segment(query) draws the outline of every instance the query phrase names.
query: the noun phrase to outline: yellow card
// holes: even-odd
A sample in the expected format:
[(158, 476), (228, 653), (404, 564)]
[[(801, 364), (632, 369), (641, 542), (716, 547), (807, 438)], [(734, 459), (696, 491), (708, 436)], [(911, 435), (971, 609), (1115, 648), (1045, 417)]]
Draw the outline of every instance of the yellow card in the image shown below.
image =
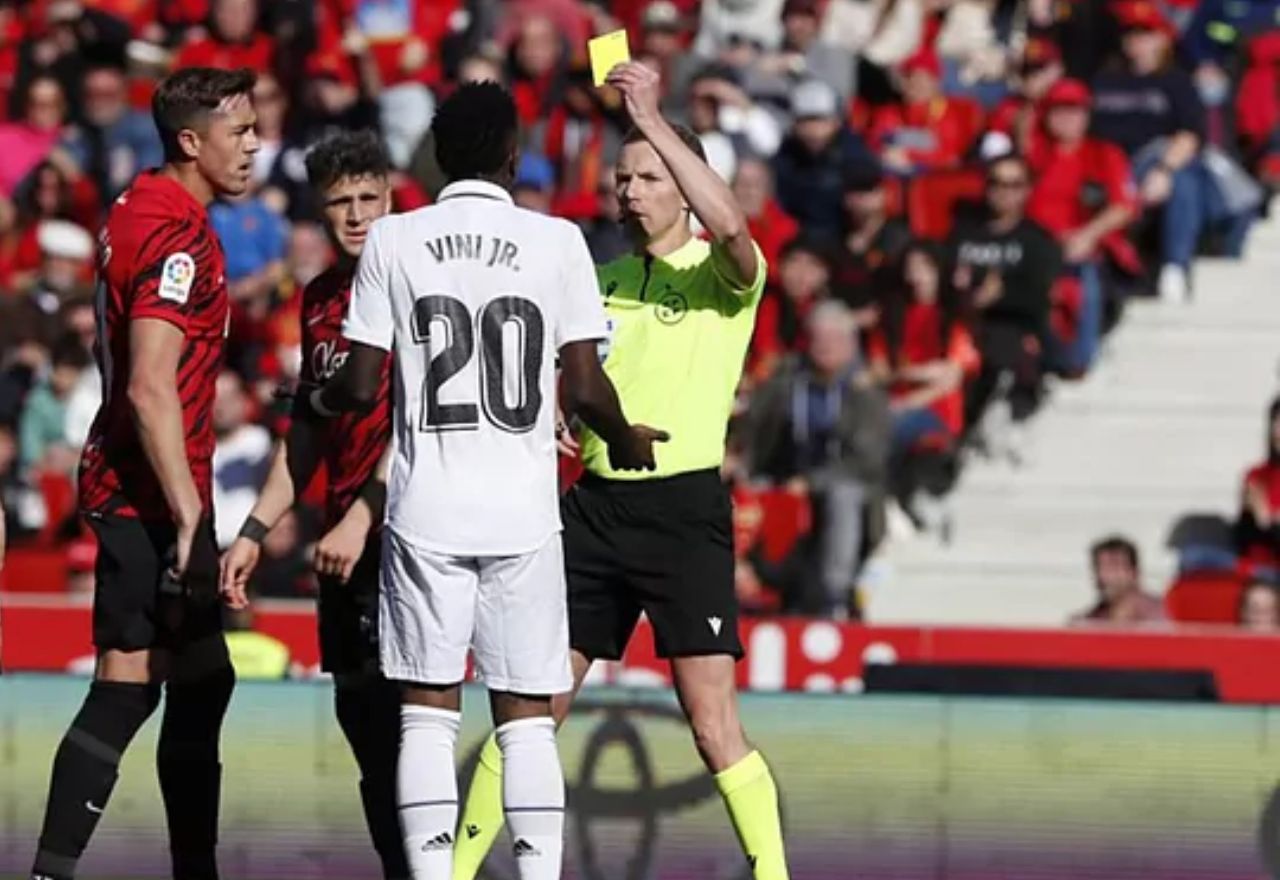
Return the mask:
[(598, 87), (603, 85), (607, 77), (616, 65), (630, 61), (630, 57), (627, 32), (621, 29), (589, 40), (588, 48), (592, 69), (594, 85)]

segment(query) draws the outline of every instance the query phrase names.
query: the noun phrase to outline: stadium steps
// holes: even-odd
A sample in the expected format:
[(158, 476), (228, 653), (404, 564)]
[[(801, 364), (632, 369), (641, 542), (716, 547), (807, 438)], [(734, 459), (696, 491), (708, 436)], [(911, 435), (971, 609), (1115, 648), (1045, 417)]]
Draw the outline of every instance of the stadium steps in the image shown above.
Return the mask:
[(1263, 454), (1265, 409), (1276, 390), (1280, 348), (1280, 225), (1274, 218), (1255, 229), (1245, 261), (1202, 260), (1195, 269), (1196, 296), (1191, 303), (1133, 302), (1093, 371), (1083, 382), (1057, 385), (1044, 409), (1028, 429), (1024, 444), (1028, 458), (1018, 469), (1006, 462), (971, 457), (948, 503), (953, 525), (948, 545), (929, 533), (891, 541), (867, 592), (867, 619), (879, 623), (1054, 624), (1093, 601), (1086, 547), (1099, 536), (1116, 531), (1132, 537), (1141, 548), (1148, 587), (1162, 592), (1175, 571), (1175, 557), (1168, 544), (1174, 527), (1187, 514), (1234, 516), (1242, 471)]

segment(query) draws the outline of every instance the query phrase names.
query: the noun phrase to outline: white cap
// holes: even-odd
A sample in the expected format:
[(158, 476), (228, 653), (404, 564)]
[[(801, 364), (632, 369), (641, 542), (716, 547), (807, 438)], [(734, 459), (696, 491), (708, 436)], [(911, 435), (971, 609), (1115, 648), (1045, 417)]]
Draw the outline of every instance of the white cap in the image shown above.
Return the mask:
[(676, 5), (668, 0), (654, 0), (645, 7), (642, 16), (642, 26), (647, 29), (667, 29), (676, 30), (680, 28), (681, 22), (681, 14)]
[(37, 233), (38, 247), (43, 255), (71, 260), (84, 261), (91, 259), (94, 253), (94, 241), (91, 234), (75, 223), (63, 220), (45, 220), (40, 223)]
[(1013, 154), (1015, 150), (1013, 141), (1008, 134), (998, 131), (992, 131), (985, 134), (979, 146), (979, 154), (982, 161), (989, 162)]
[(126, 57), (129, 62), (143, 67), (160, 67), (167, 66), (171, 59), (171, 53), (162, 46), (154, 43), (135, 39), (128, 42), (126, 46)]
[(820, 117), (835, 117), (840, 115), (838, 111), (839, 98), (834, 89), (822, 80), (811, 79), (797, 85), (792, 91), (790, 99), (792, 115), (797, 119)]

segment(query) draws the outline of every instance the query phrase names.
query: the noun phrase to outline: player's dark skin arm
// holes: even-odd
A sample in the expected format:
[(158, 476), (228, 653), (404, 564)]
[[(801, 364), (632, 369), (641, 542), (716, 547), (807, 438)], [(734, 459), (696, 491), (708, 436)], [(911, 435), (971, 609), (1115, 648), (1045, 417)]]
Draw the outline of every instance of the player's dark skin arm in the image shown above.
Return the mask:
[(369, 411), (376, 404), (383, 370), (389, 352), (379, 348), (351, 340), (346, 361), (334, 376), (323, 386), (318, 395), (319, 406), (315, 407), (320, 413), (331, 412)]
[(562, 402), (567, 416), (577, 417), (595, 432), (607, 444), (611, 462), (616, 469), (652, 470), (656, 467), (652, 443), (668, 441), (669, 436), (666, 432), (639, 425), (630, 425), (624, 415), (614, 386), (601, 367), (595, 339), (568, 343), (559, 349), (563, 386)]

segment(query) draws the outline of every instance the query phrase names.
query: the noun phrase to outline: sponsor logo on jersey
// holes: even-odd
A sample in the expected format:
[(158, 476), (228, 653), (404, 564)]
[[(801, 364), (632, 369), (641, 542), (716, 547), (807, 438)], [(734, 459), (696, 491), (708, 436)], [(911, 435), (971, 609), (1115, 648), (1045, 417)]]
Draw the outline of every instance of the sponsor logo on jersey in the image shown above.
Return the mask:
[(312, 351), (312, 358), (311, 367), (318, 381), (325, 381), (335, 375), (345, 362), (348, 356), (347, 351), (338, 351), (338, 340), (332, 340), (317, 342)]

